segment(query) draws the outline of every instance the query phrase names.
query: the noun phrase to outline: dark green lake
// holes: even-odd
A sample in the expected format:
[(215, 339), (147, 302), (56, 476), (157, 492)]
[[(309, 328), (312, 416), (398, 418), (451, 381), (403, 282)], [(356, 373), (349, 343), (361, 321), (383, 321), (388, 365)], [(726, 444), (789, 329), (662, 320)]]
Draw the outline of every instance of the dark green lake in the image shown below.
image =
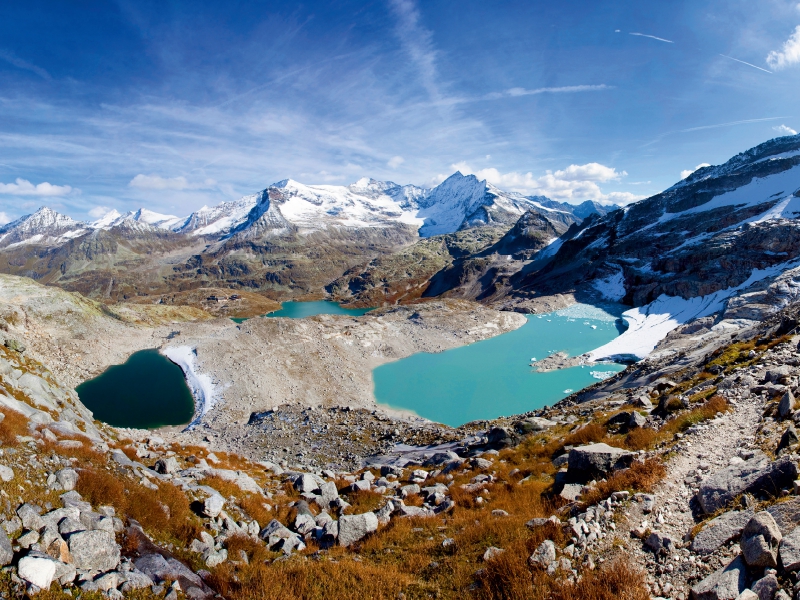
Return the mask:
[[(357, 316), (361, 316), (373, 309), (371, 308), (344, 308), (338, 303), (324, 300), (322, 301), (310, 301), (306, 302), (290, 301), (281, 303), (281, 309), (264, 315), (264, 317), (303, 318), (323, 314)], [(240, 323), (248, 319), (233, 318), (235, 322)]]
[(94, 413), (94, 418), (113, 426), (149, 429), (170, 425), (180, 425), (189, 423), (194, 413), (194, 401), (181, 368), (162, 355), (154, 348), (133, 353), (124, 364), (111, 366), (99, 376), (80, 385), (76, 389), (82, 403)]

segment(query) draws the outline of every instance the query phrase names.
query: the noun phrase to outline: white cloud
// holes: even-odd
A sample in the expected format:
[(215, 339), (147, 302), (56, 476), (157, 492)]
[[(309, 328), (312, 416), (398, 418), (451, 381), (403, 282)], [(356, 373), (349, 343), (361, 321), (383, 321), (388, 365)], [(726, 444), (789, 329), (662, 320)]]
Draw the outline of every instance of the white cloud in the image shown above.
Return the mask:
[(432, 99), (437, 100), (441, 98), (438, 85), (439, 79), (436, 64), (436, 51), (433, 44), (431, 31), (423, 27), (420, 23), (420, 14), (414, 0), (390, 0), (390, 5), (397, 19), (396, 28), (396, 33), (403, 47), (416, 67), (422, 84)]
[(152, 190), (178, 190), (176, 191), (191, 189), (208, 189), (216, 186), (216, 181), (212, 179), (207, 179), (201, 183), (190, 183), (186, 178), (182, 176), (171, 178), (166, 178), (156, 175), (150, 175), (138, 174), (130, 181), (128, 185), (134, 188)]
[(404, 159), (402, 156), (394, 156), (387, 162), (387, 166), (388, 166), (393, 169), (395, 169), (406, 161)]
[(93, 218), (97, 219), (101, 218), (113, 210), (109, 207), (103, 206), (96, 206), (88, 211), (88, 215)]
[(797, 131), (789, 127), (782, 123), (781, 125), (773, 127), (772, 129), (782, 136), (793, 135), (797, 135)]
[(495, 168), (473, 170), (468, 164), (461, 162), (451, 166), (465, 174), (471, 174), (505, 190), (534, 195), (543, 195), (558, 200), (579, 202), (587, 199), (618, 204), (624, 204), (641, 199), (645, 196), (624, 192), (604, 193), (597, 183), (617, 181), (628, 174), (624, 171), (618, 171), (614, 168), (597, 163), (589, 163), (582, 165), (570, 165), (563, 170), (549, 171), (536, 178), (531, 172), (525, 173), (514, 172), (502, 173)]
[(644, 37), (671, 44), (674, 43), (673, 41), (663, 38), (652, 35), (640, 33), (638, 32), (631, 32), (630, 35), (635, 36)]
[(67, 185), (63, 186), (54, 185), (47, 182), (43, 182), (35, 185), (28, 181), (17, 177), (16, 182), (5, 184), (0, 182), (0, 194), (19, 196), (42, 196), (46, 197), (59, 196), (63, 196), (68, 194), (74, 189)]
[(800, 24), (795, 29), (793, 33), (785, 43), (780, 51), (771, 51), (768, 55), (766, 59), (767, 64), (774, 70), (779, 70), (795, 64), (800, 63)]
[(698, 165), (693, 169), (683, 170), (681, 172), (681, 179), (685, 179), (694, 172), (701, 168), (710, 166), (710, 164), (706, 163), (702, 163)]
[(4, 212), (0, 212), (0, 226), (8, 223), (12, 221), (11, 217), (10, 217)]

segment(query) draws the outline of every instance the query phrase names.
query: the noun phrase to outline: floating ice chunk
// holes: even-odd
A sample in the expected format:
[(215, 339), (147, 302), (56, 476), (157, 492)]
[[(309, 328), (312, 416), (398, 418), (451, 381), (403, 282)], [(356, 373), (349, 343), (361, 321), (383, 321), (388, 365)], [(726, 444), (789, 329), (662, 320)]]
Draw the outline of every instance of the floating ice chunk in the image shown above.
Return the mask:
[(563, 391), (564, 394), (571, 394), (573, 391), (573, 389), (568, 388)]
[(591, 371), (590, 374), (593, 378), (600, 380), (604, 380), (613, 376), (617, 373), (613, 371)]

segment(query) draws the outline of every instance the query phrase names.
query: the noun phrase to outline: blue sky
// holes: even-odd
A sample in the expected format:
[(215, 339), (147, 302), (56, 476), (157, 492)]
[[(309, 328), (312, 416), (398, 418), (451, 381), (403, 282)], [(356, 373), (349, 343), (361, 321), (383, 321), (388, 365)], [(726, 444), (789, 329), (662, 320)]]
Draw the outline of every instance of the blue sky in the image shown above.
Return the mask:
[(287, 176), (306, 183), (348, 184), (363, 176), (431, 186), (458, 169), (486, 178), (501, 188), (576, 202), (589, 198), (622, 203), (661, 191), (701, 163), (716, 164), (767, 139), (800, 130), (800, 2), (783, 0), (550, 2), (394, 0), (314, 2), (50, 1), (29, 0), (0, 3), (0, 219), (7, 220), (46, 205), (86, 220), (113, 208), (122, 211), (142, 207), (177, 215), (256, 191)]

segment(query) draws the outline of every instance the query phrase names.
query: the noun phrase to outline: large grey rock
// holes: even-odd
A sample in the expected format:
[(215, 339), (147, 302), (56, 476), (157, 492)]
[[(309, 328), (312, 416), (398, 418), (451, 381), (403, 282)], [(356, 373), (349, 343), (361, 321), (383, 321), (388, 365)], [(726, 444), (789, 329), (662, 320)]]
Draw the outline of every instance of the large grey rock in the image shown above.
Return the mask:
[(773, 574), (768, 574), (755, 582), (751, 585), (751, 589), (757, 596), (759, 600), (774, 600), (775, 595), (779, 587), (779, 583), (776, 576)]
[(786, 430), (784, 432), (781, 437), (777, 448), (777, 452), (781, 452), (780, 451), (796, 444), (800, 441), (794, 424), (790, 423)]
[(339, 496), (337, 488), (334, 482), (329, 481), (324, 483), (319, 487), (320, 493), (317, 503), (320, 504), (321, 508), (326, 509), (330, 507), (331, 502), (335, 501)]
[(76, 470), (71, 468), (65, 468), (55, 472), (56, 479), (63, 490), (68, 491), (74, 490), (78, 480), (79, 476)]
[(795, 399), (793, 394), (791, 390), (787, 390), (785, 394), (782, 397), (779, 403), (778, 410), (779, 416), (783, 419), (787, 418), (792, 415), (795, 408)]
[(294, 485), (295, 489), (302, 493), (311, 493), (321, 488), (311, 474), (304, 473), (295, 478)]
[(13, 556), (12, 544), (4, 529), (0, 527), (0, 566), (4, 566), (8, 565), (12, 562)]
[(571, 475), (590, 477), (606, 475), (615, 470), (630, 466), (635, 455), (634, 453), (602, 443), (597, 443), (572, 449), (569, 454), (568, 469)]
[(735, 600), (746, 587), (747, 579), (747, 568), (744, 560), (740, 555), (723, 568), (713, 573), (694, 586), (691, 590), (691, 600)]
[(223, 508), (225, 503), (225, 500), (219, 493), (211, 495), (204, 500), (203, 507), (203, 513), (210, 518), (215, 518), (219, 515)]
[(556, 548), (554, 543), (550, 540), (546, 540), (540, 544), (528, 560), (529, 566), (547, 569), (556, 559)]
[(700, 486), (697, 495), (698, 502), (705, 513), (712, 513), (725, 506), (742, 493), (767, 493), (776, 497), (782, 488), (791, 488), (794, 481), (797, 477), (797, 466), (787, 457), (781, 458), (773, 462), (760, 451), (754, 457), (742, 463), (733, 465), (719, 471), (704, 481)]
[(633, 429), (640, 428), (645, 426), (647, 422), (646, 418), (638, 412), (634, 411), (631, 414), (629, 421), (627, 425), (628, 429)]
[(76, 568), (80, 569), (93, 570), (104, 572), (115, 569), (120, 561), (120, 548), (114, 540), (114, 536), (105, 531), (83, 531), (71, 535), (68, 542), (69, 550)]
[(723, 545), (739, 536), (747, 523), (754, 516), (754, 511), (750, 509), (745, 511), (731, 511), (723, 514), (707, 523), (703, 529), (693, 538), (690, 549), (697, 554), (706, 555), (711, 554)]
[(772, 516), (767, 511), (762, 511), (755, 514), (743, 529), (740, 544), (743, 556), (748, 566), (753, 567), (764, 567), (773, 568), (777, 567), (777, 558), (779, 545), (782, 539), (780, 531)]
[(17, 573), (20, 578), (43, 590), (48, 590), (56, 574), (56, 565), (54, 561), (48, 558), (37, 556), (27, 556), (20, 559), (18, 564)]
[(161, 458), (155, 463), (154, 470), (161, 474), (173, 474), (179, 470), (179, 465), (175, 457), (170, 457), (168, 458)]
[(24, 528), (31, 531), (40, 531), (45, 525), (45, 524), (38, 511), (31, 504), (25, 503), (18, 508), (16, 512), (22, 522)]
[(800, 528), (796, 528), (790, 533), (782, 538), (779, 548), (779, 553), (780, 563), (785, 571), (796, 571), (800, 570)]
[(339, 518), (339, 522), (338, 541), (340, 546), (349, 546), (363, 538), (370, 533), (376, 531), (378, 527), (378, 518), (374, 513), (369, 512), (356, 515), (345, 515)]
[(651, 550), (655, 555), (662, 555), (671, 554), (675, 549), (675, 541), (669, 536), (660, 532), (654, 531), (648, 537), (645, 542), (645, 546)]
[(13, 469), (9, 467), (4, 465), (0, 465), (0, 480), (7, 483), (14, 479), (14, 473)]
[(535, 432), (543, 431), (556, 425), (556, 422), (540, 417), (533, 417), (518, 421), (513, 424), (514, 428), (520, 433), (525, 434)]
[(770, 368), (765, 374), (765, 382), (777, 383), (782, 384), (786, 384), (788, 379), (791, 375), (791, 368), (787, 365), (781, 365), (779, 366)]
[(800, 522), (800, 497), (791, 497), (789, 500), (773, 504), (766, 509), (772, 516), (781, 532), (784, 537), (796, 528)]

